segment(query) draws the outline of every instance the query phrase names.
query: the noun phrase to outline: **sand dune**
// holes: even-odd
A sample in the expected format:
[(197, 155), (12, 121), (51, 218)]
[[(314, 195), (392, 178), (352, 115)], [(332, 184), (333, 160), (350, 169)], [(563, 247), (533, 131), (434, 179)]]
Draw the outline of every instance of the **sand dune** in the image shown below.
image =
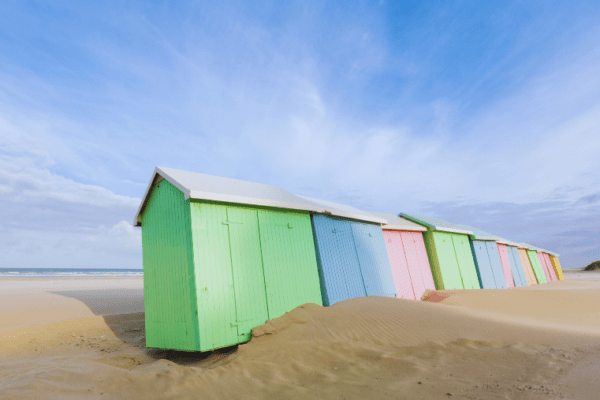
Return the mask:
[[(600, 304), (593, 298), (600, 294), (600, 282), (564, 281), (520, 289), (498, 290), (442, 291), (437, 303), (374, 297), (348, 300), (327, 308), (311, 304), (304, 305), (254, 330), (252, 340), (245, 345), (210, 353), (187, 353), (146, 349), (144, 345), (143, 313), (139, 311), (142, 280), (131, 279), (98, 283), (59, 283), (59, 291), (45, 283), (22, 283), (18, 293), (12, 284), (13, 293), (25, 297), (0, 296), (0, 355), (0, 398), (113, 398), (117, 399), (156, 398), (260, 399), (264, 398), (429, 399), (447, 398), (482, 399), (520, 399), (555, 398), (572, 393), (586, 384), (573, 384), (581, 374), (570, 376), (577, 360), (593, 363), (598, 359), (596, 346), (600, 337)], [(123, 292), (125, 302), (116, 295), (101, 295), (115, 290)], [(7, 288), (6, 280), (0, 282), (1, 293)], [(119, 304), (127, 310), (118, 314)], [(40, 317), (38, 306), (46, 310)]]

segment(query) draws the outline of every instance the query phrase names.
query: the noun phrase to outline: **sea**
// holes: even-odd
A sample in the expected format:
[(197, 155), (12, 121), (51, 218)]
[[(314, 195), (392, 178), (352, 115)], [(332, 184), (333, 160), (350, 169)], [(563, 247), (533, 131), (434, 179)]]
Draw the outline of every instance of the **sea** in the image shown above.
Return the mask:
[(143, 277), (143, 269), (102, 269), (90, 268), (86, 269), (66, 268), (0, 268), (0, 278), (60, 278), (67, 277), (76, 278), (80, 277), (105, 278), (136, 277)]

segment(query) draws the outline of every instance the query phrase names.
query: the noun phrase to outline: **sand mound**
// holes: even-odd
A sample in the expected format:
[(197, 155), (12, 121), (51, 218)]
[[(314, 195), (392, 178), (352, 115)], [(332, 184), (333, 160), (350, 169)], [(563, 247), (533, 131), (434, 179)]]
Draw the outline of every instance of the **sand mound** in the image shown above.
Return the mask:
[(600, 260), (598, 261), (593, 262), (584, 268), (585, 271), (589, 271), (600, 270)]
[[(143, 313), (84, 318), (77, 319), (79, 325), (88, 327), (89, 331), (42, 351), (26, 354), (27, 344), (0, 365), (0, 398), (74, 398), (153, 399), (157, 398), (256, 399), (270, 398), (287, 399), (341, 398), (350, 399), (437, 399), (450, 397), (495, 399), (560, 397), (554, 382), (580, 355), (579, 347), (597, 344), (600, 337), (599, 310), (594, 299), (600, 292), (600, 282), (560, 282), (523, 289), (429, 292), (427, 297), (436, 302), (373, 297), (348, 300), (327, 308), (308, 303), (253, 330), (253, 339), (247, 344), (210, 353), (188, 353), (148, 349), (143, 346)], [(25, 335), (30, 330), (41, 336), (42, 325), (20, 326)], [(59, 335), (63, 321), (53, 321), (51, 335)], [(74, 330), (66, 324), (64, 334)], [(573, 309), (584, 316), (573, 316)]]

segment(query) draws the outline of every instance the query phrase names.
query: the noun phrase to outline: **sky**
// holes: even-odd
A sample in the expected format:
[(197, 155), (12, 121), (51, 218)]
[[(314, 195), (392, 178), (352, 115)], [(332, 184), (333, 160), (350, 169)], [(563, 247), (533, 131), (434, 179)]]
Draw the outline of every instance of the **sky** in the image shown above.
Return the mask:
[(168, 2), (146, 1), (33, 1), (5, 0), (0, 15), (0, 268), (142, 268), (141, 230), (131, 224), (156, 165), (279, 186), (292, 193), (346, 204), (366, 210), (426, 215), (476, 227), (514, 241), (525, 242), (559, 253), (564, 268), (581, 268), (600, 257), (600, 1), (567, 2), (395, 1), (334, 2), (320, 1), (188, 1)]

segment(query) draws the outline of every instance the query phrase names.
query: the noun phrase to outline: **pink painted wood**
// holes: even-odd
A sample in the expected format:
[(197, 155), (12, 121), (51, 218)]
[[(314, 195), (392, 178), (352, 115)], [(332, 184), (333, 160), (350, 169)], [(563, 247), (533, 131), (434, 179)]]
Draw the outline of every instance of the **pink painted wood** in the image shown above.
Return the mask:
[(415, 299), (415, 295), (413, 289), (407, 261), (405, 255), (404, 248), (400, 232), (398, 231), (384, 230), (383, 233), (388, 254), (390, 262), (395, 285), (397, 291), (398, 297), (406, 299)]
[(539, 260), (545, 275), (548, 282), (549, 282), (553, 281), (552, 276), (549, 271), (543, 256), (541, 252), (536, 252), (537, 256)]
[(545, 262), (553, 281), (554, 281), (558, 280), (550, 259), (549, 255), (546, 253), (542, 253), (542, 256), (545, 261)]
[(500, 256), (502, 267), (508, 288), (514, 287), (514, 282), (511, 269), (510, 267), (510, 263), (506, 246), (497, 242), (497, 245)]
[(422, 232), (402, 231), (402, 237), (403, 243), (405, 247), (405, 253), (407, 257), (409, 268), (413, 285), (413, 289), (416, 300), (420, 300), (426, 289), (436, 290), (432, 274), (430, 265), (425, 246)]

